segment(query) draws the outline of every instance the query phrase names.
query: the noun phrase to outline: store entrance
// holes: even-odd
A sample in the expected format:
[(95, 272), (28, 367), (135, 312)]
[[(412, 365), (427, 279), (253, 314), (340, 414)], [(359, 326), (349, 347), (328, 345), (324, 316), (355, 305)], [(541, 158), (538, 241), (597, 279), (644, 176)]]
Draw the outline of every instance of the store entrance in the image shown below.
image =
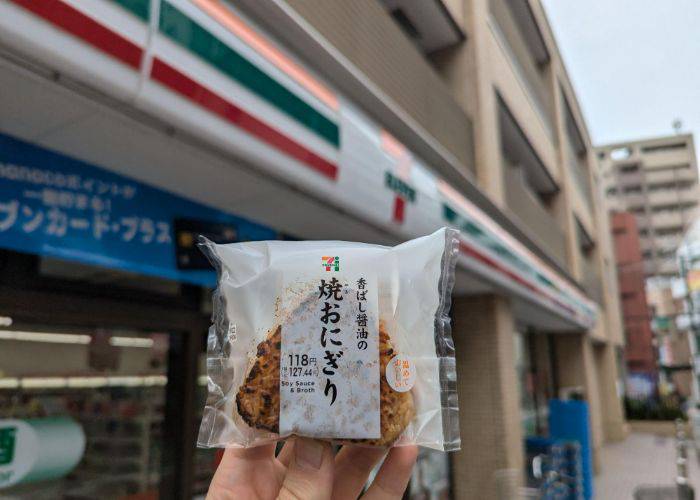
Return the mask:
[[(16, 498), (124, 499), (187, 498), (204, 491), (213, 470), (213, 453), (195, 453), (195, 438), (206, 387), (202, 386), (204, 335), (208, 326), (208, 317), (201, 309), (207, 294), (200, 288), (125, 275), (61, 262), (47, 262), (35, 256), (0, 251), (0, 470), (15, 476), (11, 479), (0, 477), (0, 494)], [(36, 461), (32, 453), (44, 458)]]

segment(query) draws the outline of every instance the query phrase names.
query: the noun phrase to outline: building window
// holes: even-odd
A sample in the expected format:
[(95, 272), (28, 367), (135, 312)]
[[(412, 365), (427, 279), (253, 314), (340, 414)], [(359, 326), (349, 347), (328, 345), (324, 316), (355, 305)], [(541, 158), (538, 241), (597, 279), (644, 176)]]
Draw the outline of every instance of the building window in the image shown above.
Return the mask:
[(648, 184), (648, 190), (650, 191), (667, 190), (671, 190), (676, 188), (676, 184), (673, 182), (668, 182), (664, 183)]
[(642, 189), (641, 185), (634, 185), (630, 186), (626, 186), (623, 190), (625, 194), (636, 193), (641, 193)]
[(647, 167), (647, 170), (659, 171), (674, 170), (682, 170), (690, 168), (690, 164), (685, 163), (687, 164), (667, 165), (660, 166), (654, 167)]
[(618, 169), (620, 173), (625, 174), (634, 173), (639, 171), (639, 165), (637, 164), (629, 164), (627, 165), (620, 165)]
[(655, 233), (659, 236), (663, 236), (676, 235), (680, 234), (684, 231), (682, 226), (670, 226), (672, 227), (658, 228)]
[(666, 259), (671, 258), (675, 256), (675, 250), (671, 249), (672, 250), (658, 250), (656, 254), (658, 259)]
[(617, 194), (617, 188), (615, 187), (609, 187), (606, 192), (607, 196), (613, 196)]
[(680, 210), (681, 206), (678, 204), (663, 204), (665, 205), (661, 205), (651, 206), (653, 214), (654, 213), (671, 212), (676, 212)]
[(644, 153), (658, 152), (674, 150), (681, 149), (685, 149), (687, 146), (685, 142), (678, 142), (680, 143), (664, 144), (642, 147), (641, 150)]
[(530, 331), (524, 332), (516, 331), (514, 335), (515, 349), (515, 364), (518, 375), (518, 386), (521, 404), (521, 423), (524, 436), (542, 436), (547, 434), (548, 406), (548, 401), (556, 396), (556, 390), (554, 376), (553, 350), (550, 337), (544, 334)]

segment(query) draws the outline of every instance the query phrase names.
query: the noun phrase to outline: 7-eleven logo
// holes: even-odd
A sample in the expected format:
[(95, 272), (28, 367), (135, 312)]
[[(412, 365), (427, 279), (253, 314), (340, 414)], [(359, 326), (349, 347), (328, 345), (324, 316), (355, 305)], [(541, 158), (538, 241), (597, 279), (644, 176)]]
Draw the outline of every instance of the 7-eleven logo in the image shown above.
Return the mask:
[(339, 256), (322, 256), (322, 265), (327, 272), (334, 271), (339, 271)]
[(395, 193), (392, 217), (396, 223), (403, 223), (405, 216), (405, 208), (406, 202), (414, 202), (416, 197), (416, 192), (410, 185), (401, 179), (393, 175), (391, 172), (387, 171), (385, 174), (385, 186), (387, 187)]
[(408, 149), (388, 132), (384, 130), (381, 133), (381, 144), (382, 148), (394, 161), (396, 175), (389, 171), (385, 171), (385, 186), (395, 193), (392, 214), (393, 221), (398, 224), (402, 224), (405, 220), (406, 202), (415, 203), (416, 193), (414, 188), (409, 185), (410, 174), (412, 166), (413, 159), (412, 155)]

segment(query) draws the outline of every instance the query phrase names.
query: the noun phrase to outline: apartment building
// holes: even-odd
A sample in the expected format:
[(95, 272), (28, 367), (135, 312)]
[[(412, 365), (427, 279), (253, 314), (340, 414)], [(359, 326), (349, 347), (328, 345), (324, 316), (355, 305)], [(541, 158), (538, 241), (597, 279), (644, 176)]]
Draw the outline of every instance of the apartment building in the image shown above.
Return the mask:
[(637, 383), (653, 387), (658, 379), (657, 358), (652, 329), (652, 315), (648, 305), (646, 296), (644, 266), (635, 215), (627, 212), (614, 212), (610, 214), (615, 251), (615, 256), (625, 335), (625, 352), (627, 387), (633, 386)]
[(629, 211), (635, 214), (639, 230), (646, 275), (671, 277), (679, 275), (675, 254), (685, 232), (698, 215), (698, 205), (700, 201), (697, 162), (692, 134), (684, 134), (608, 145), (597, 148), (603, 185), (610, 210)]
[[(108, 332), (127, 330), (158, 350), (150, 363), (120, 365), (113, 370), (156, 370), (152, 395), (120, 393), (120, 407), (137, 398), (115, 425), (138, 415), (145, 401), (158, 401), (162, 432), (154, 433), (145, 449), (163, 448), (137, 482), (125, 479), (130, 494), (158, 491), (164, 496), (185, 497), (205, 484), (209, 453), (191, 448), (205, 362), (202, 339), (209, 314), (202, 298), (212, 284), (210, 272), (198, 267), (190, 245), (192, 232), (214, 233), (234, 240), (281, 238), (359, 240), (391, 245), (447, 225), (462, 231), (452, 314), (458, 376), (442, 415), (449, 419), (457, 396), (463, 450), (450, 455), (422, 452), (411, 493), (451, 494), (456, 498), (516, 498), (525, 477), (524, 437), (548, 434), (548, 400), (571, 392), (582, 393), (589, 405), (593, 458), (598, 467), (601, 444), (625, 436), (622, 408), (617, 391), (623, 338), (611, 235), (596, 158), (576, 96), (543, 9), (538, 0), (272, 0), (115, 0), (34, 2), (11, 0), (0, 3), (0, 154), (4, 175), (0, 180), (0, 215), (17, 206), (16, 219), (0, 223), (0, 313), (25, 333), (79, 331), (75, 348), (93, 353), (57, 357), (41, 346), (53, 338), (44, 334), (21, 353), (35, 361), (32, 374), (14, 367), (3, 375), (0, 397), (13, 398), (18, 386), (48, 391), (68, 409), (83, 408), (74, 399), (110, 401), (111, 391), (84, 383), (78, 396), (60, 384), (63, 377), (92, 376), (109, 350)], [(34, 215), (56, 201), (24, 196), (31, 188), (14, 184), (36, 178), (56, 181), (69, 171), (111, 180), (103, 195), (114, 197), (112, 204), (96, 206), (95, 229), (45, 227)], [(150, 220), (123, 234), (119, 221), (105, 225), (138, 192), (140, 218)], [(36, 376), (53, 379), (53, 387), (42, 387)], [(87, 441), (100, 440), (86, 425)], [(158, 248), (150, 231), (157, 220)], [(79, 462), (77, 471), (88, 473), (89, 463)], [(111, 236), (120, 244), (103, 244)]]

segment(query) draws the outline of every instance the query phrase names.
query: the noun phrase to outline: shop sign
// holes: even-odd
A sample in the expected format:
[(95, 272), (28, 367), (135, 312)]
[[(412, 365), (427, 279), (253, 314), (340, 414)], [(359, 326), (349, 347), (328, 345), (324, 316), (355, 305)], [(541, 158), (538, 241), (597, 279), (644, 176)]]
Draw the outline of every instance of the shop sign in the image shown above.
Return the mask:
[(71, 419), (65, 417), (21, 420), (9, 419), (0, 419), (0, 490), (19, 484), (58, 478), (66, 475), (76, 466), (83, 456), (85, 445), (85, 436), (81, 426)]
[[(202, 285), (214, 284), (214, 272), (198, 265), (193, 269), (182, 265), (183, 247), (176, 245), (175, 222), (187, 219), (199, 221), (197, 227), (216, 227), (220, 233), (235, 235), (237, 241), (275, 239), (277, 235), (273, 230), (100, 168), (4, 135), (0, 133), (0, 247), (18, 251), (59, 258)], [(190, 240), (190, 256), (196, 250)]]
[[(430, 232), (447, 223), (463, 230), (460, 247), (460, 263), (484, 279), (542, 305), (585, 328), (594, 326), (600, 309), (565, 277), (528, 249), (477, 206), (439, 177), (406, 147), (319, 78), (229, 4), (222, 8), (209, 0), (120, 0), (88, 2), (76, 10), (68, 0), (57, 0), (48, 7), (44, 3), (15, 0), (8, 2), (59, 29), (39, 30), (28, 39), (22, 30), (8, 30), (19, 35), (10, 41), (23, 48), (29, 41), (39, 55), (51, 64), (62, 57), (59, 49), (66, 33), (84, 43), (76, 49), (75, 62), (82, 72), (66, 68), (79, 81), (87, 74), (101, 79), (103, 92), (124, 100), (125, 87), (134, 106), (208, 142), (223, 144), (271, 175), (291, 181), (317, 198), (332, 199), (335, 207), (375, 226), (391, 225), (392, 235), (406, 239)], [(184, 245), (177, 252), (178, 271), (190, 277), (198, 275), (202, 262), (192, 250), (192, 233), (185, 228), (179, 241)], [(134, 36), (134, 21), (150, 34), (139, 41)], [(126, 72), (115, 72), (113, 62), (121, 63)], [(107, 57), (100, 59), (94, 57), (95, 50)], [(159, 12), (158, 19), (150, 19), (151, 12)], [(78, 30), (74, 26), (89, 26), (90, 30)], [(262, 157), (273, 153), (274, 162)], [(119, 15), (125, 9), (135, 16)], [(116, 19), (105, 26), (104, 19)]]
[(656, 331), (668, 331), (671, 327), (671, 318), (663, 316), (658, 316), (654, 318), (654, 322), (653, 329)]

